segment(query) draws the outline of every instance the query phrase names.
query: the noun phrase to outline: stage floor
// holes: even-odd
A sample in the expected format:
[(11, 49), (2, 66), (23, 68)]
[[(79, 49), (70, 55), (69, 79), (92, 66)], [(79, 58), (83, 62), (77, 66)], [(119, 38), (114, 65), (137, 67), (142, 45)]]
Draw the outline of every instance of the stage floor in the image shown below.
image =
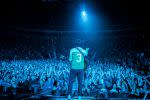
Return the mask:
[[(26, 96), (28, 95), (21, 96), (7, 95), (0, 95), (0, 100), (67, 100), (67, 97), (65, 96), (53, 96), (49, 95), (37, 96), (38, 95), (30, 96)], [(87, 96), (83, 96), (81, 100), (125, 100), (122, 98), (106, 98), (108, 99), (104, 98), (96, 98)], [(78, 98), (76, 97), (72, 97), (72, 99), (70, 100), (78, 100)]]
[[(107, 98), (109, 99), (103, 98), (96, 98), (88, 96), (82, 96), (82, 100), (124, 100), (121, 98)], [(44, 98), (47, 100), (67, 100), (67, 97), (65, 96), (56, 96), (46, 95), (42, 97)], [(78, 97), (76, 95), (74, 98), (73, 96), (71, 100), (78, 100)], [(47, 98), (48, 99), (46, 99), (46, 98)]]
[[(35, 95), (31, 94), (33, 95), (25, 94), (11, 95), (5, 94), (1, 94), (0, 96), (0, 100), (67, 100), (67, 96), (59, 96), (45, 95)], [(135, 99), (133, 100), (137, 99), (141, 100), (140, 99), (142, 100), (144, 98), (142, 97), (143, 98), (138, 98), (124, 97), (113, 97), (105, 98), (104, 96), (98, 97), (83, 96), (82, 95), (82, 100), (125, 100), (126, 99), (131, 100)], [(73, 97), (72, 98), (71, 100), (78, 100), (77, 96)], [(150, 100), (150, 99), (146, 98), (146, 100)]]
[[(56, 96), (46, 95), (42, 97), (47, 98), (47, 100), (67, 100), (67, 97), (65, 96)], [(83, 96), (82, 99), (83, 100), (95, 100), (94, 97), (90, 97), (86, 96), (87, 97)], [(72, 99), (70, 100), (78, 100), (78, 99), (77, 95), (76, 97), (72, 97)]]

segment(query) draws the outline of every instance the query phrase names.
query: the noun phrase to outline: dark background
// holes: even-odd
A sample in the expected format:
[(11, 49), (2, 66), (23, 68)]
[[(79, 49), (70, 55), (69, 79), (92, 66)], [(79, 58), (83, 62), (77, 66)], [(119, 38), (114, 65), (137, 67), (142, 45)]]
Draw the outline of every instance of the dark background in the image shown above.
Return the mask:
[[(39, 53), (45, 58), (51, 57), (48, 55), (53, 55), (53, 51), (56, 51), (57, 55), (63, 54), (66, 56), (68, 56), (69, 49), (73, 47), (73, 43), (82, 40), (87, 46), (91, 48), (91, 56), (96, 52), (98, 57), (108, 56), (110, 52), (114, 51), (118, 53), (123, 52), (125, 53), (134, 51), (139, 52), (145, 52), (147, 56), (150, 52), (149, 25), (150, 19), (149, 12), (149, 8), (148, 1), (142, 1), (120, 0), (60, 0), (12, 0), (10, 1), (3, 1), (0, 3), (1, 7), (0, 24), (0, 48), (1, 58), (14, 58), (14, 56), (19, 56), (19, 58), (24, 58), (24, 55), (29, 56), (33, 54), (35, 58), (40, 58), (38, 55)], [(80, 7), (83, 2), (85, 3), (89, 11), (93, 11), (96, 15), (105, 18), (105, 23), (104, 23), (96, 28), (97, 33), (96, 37), (91, 38), (92, 32), (90, 34), (82, 32), (79, 28), (75, 27), (76, 19), (76, 13), (80, 11)]]

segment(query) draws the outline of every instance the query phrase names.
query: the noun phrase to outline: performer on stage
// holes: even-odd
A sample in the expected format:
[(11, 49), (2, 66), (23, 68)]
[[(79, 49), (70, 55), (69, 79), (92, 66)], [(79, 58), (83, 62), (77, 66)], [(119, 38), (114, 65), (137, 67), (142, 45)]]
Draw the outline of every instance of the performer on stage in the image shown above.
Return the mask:
[(74, 82), (76, 77), (77, 77), (78, 83), (78, 100), (81, 100), (82, 92), (83, 79), (84, 75), (84, 57), (88, 55), (89, 48), (86, 48), (84, 51), (84, 49), (80, 47), (75, 47), (77, 48), (72, 48), (70, 51), (69, 61), (71, 62), (70, 78), (69, 79), (68, 94), (68, 99), (70, 100), (72, 96), (72, 90), (73, 82)]

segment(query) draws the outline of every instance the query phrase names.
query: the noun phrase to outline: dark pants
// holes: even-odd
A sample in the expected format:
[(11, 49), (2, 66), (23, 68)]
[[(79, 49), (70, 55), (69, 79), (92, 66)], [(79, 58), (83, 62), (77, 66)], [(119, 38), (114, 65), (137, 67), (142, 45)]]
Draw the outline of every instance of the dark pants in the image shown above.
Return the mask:
[(69, 84), (68, 89), (68, 94), (71, 95), (72, 95), (72, 89), (73, 83), (75, 80), (77, 75), (78, 85), (78, 95), (81, 96), (82, 96), (82, 90), (83, 84), (84, 70), (82, 69), (71, 69), (70, 72)]

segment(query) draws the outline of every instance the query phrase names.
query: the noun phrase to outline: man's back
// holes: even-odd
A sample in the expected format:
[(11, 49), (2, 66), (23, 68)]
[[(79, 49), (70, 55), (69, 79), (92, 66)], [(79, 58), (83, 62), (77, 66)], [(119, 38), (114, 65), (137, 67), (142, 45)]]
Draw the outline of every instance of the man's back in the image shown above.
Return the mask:
[[(71, 61), (72, 69), (84, 69), (84, 57), (85, 56), (87, 56), (87, 51), (79, 47), (75, 48), (74, 48), (70, 50), (70, 55), (69, 60)], [(84, 54), (84, 56), (82, 55)], [(80, 50), (80, 51), (79, 52), (79, 50)], [(82, 53), (81, 54), (81, 52), (82, 52)]]

